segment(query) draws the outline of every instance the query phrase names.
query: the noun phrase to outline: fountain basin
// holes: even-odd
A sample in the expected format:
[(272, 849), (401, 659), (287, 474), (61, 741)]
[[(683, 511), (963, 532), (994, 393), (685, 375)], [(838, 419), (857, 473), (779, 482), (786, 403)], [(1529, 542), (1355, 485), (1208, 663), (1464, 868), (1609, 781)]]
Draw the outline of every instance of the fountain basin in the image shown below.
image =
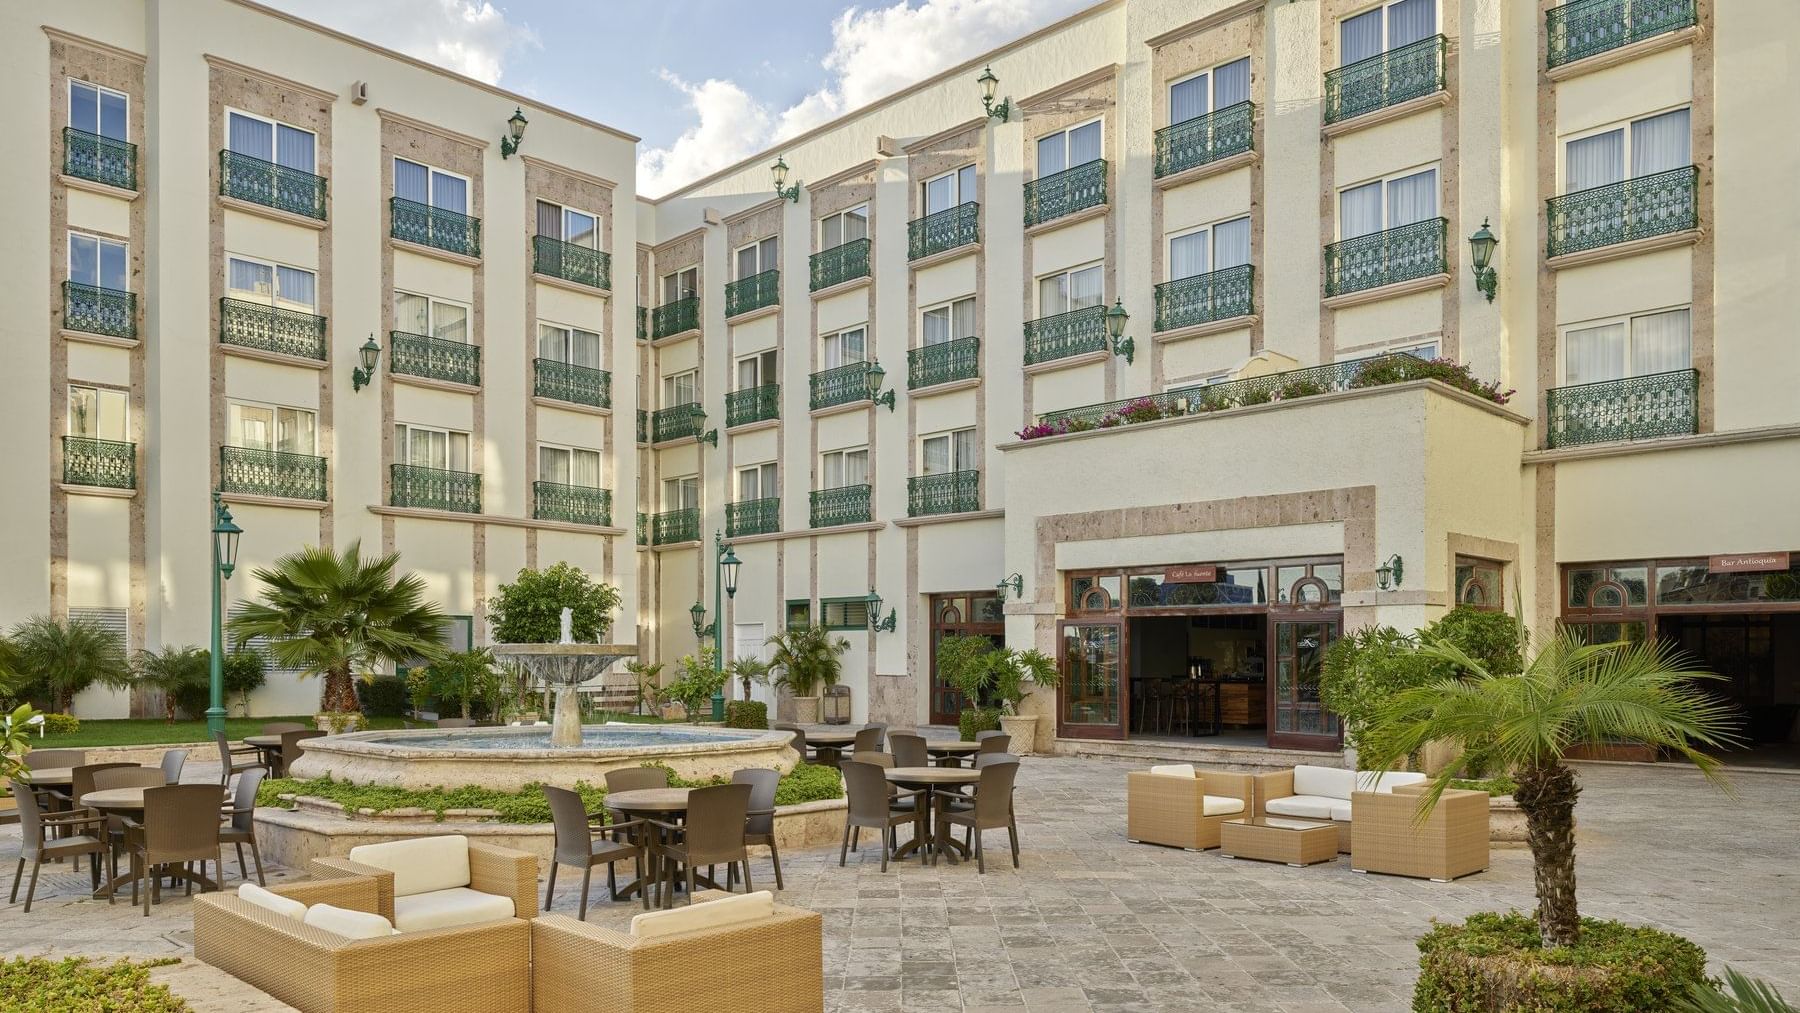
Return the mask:
[(606, 771), (654, 762), (669, 766), (681, 778), (729, 777), (737, 769), (757, 767), (789, 772), (798, 761), (789, 732), (622, 723), (583, 726), (581, 745), (552, 747), (548, 728), (516, 727), (367, 731), (305, 740), (303, 754), (293, 765), (290, 776), (303, 779), (329, 776), (338, 780), (416, 789), (470, 785), (501, 791), (517, 791), (534, 782), (572, 788), (578, 780), (600, 786)]

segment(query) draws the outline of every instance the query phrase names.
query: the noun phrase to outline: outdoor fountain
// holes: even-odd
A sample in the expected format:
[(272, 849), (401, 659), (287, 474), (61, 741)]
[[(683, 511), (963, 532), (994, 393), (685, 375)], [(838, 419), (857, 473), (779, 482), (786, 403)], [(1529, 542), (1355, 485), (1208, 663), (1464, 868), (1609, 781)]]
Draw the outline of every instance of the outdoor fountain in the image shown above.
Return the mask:
[(559, 642), (551, 644), (496, 644), (490, 650), (500, 662), (517, 663), (533, 676), (556, 690), (550, 744), (554, 748), (572, 748), (582, 746), (583, 736), (577, 690), (584, 683), (600, 677), (621, 658), (635, 658), (638, 652), (635, 645), (575, 643), (572, 634), (572, 608), (561, 609)]

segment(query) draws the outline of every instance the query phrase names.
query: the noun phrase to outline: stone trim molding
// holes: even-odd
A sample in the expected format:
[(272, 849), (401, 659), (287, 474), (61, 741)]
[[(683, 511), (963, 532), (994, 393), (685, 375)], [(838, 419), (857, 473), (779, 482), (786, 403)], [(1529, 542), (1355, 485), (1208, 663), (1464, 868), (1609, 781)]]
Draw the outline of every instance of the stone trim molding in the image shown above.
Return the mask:
[(562, 411), (578, 414), (606, 418), (610, 418), (612, 414), (612, 409), (579, 404), (534, 395), (531, 399), (532, 404), (537, 407)]
[(961, 380), (921, 387), (908, 389), (907, 398), (912, 399), (947, 394), (978, 388), (982, 386), (982, 378), (978, 376)]
[(1330, 297), (1322, 298), (1322, 305), (1331, 309), (1336, 309), (1365, 304), (1448, 286), (1452, 279), (1450, 273), (1441, 273)]
[(1605, 246), (1544, 259), (1544, 266), (1551, 271), (1626, 258), (1660, 250), (1698, 244), (1706, 235), (1708, 230), (1703, 227)]
[(139, 346), (141, 340), (122, 338), (89, 332), (60, 329), (60, 335), (64, 340), (123, 349), (133, 349)]
[(1162, 332), (1152, 332), (1151, 341), (1161, 344), (1165, 344), (1247, 328), (1253, 328), (1260, 320), (1260, 314), (1248, 314), (1197, 324)]
[(988, 118), (985, 116), (975, 117), (908, 143), (902, 147), (902, 151), (909, 156), (919, 152), (928, 150), (963, 133), (983, 126)]
[(784, 541), (813, 537), (826, 534), (837, 534), (879, 531), (888, 526), (889, 522), (883, 521), (873, 521), (822, 528), (803, 528), (725, 538), (725, 544), (729, 545)]
[(366, 508), (370, 513), (385, 517), (403, 517), (466, 523), (476, 525), (492, 525), (613, 537), (630, 535), (625, 528), (575, 524), (565, 522), (480, 513), (482, 514), (371, 504)]
[(147, 57), (142, 54), (48, 25), (41, 25), (41, 29), (49, 38), (109, 56), (133, 62), (141, 66), (147, 64)]
[(619, 185), (614, 181), (521, 152), (519, 156), (523, 163), (544, 171), (565, 176), (586, 183), (615, 191)]
[(909, 261), (909, 268), (914, 271), (920, 270), (952, 261), (964, 256), (974, 256), (982, 251), (982, 243), (978, 241), (973, 243), (938, 252), (918, 259)]
[(1526, 464), (1550, 464), (1567, 461), (1697, 449), (1747, 443), (1800, 439), (1800, 423), (1750, 429), (1715, 431), (1645, 440), (1525, 452), (1520, 459)]
[(138, 490), (134, 489), (129, 490), (106, 487), (77, 485), (58, 482), (57, 489), (66, 494), (87, 496), (101, 498), (134, 499), (137, 495)]
[(78, 177), (59, 174), (57, 178), (59, 183), (71, 189), (81, 190), (124, 201), (128, 203), (136, 200), (142, 191), (127, 189)]
[(323, 501), (227, 492), (222, 492), (221, 496), (224, 501), (233, 504), (242, 504), (319, 511), (331, 510), (332, 502), (328, 499)]
[(1108, 215), (1112, 211), (1112, 206), (1110, 202), (1093, 206), (1025, 228), (1024, 237), (1031, 238)]
[(785, 199), (780, 197), (769, 197), (763, 201), (744, 208), (725, 216), (721, 223), (728, 227), (736, 225), (780, 205)]
[(1153, 184), (1157, 189), (1166, 190), (1177, 187), (1206, 178), (1227, 173), (1237, 169), (1261, 162), (1261, 153), (1256, 150), (1251, 150), (1216, 161), (1193, 167), (1174, 174), (1154, 179)]
[(1429, 109), (1448, 105), (1452, 98), (1451, 82), (1447, 79), (1445, 88), (1436, 92), (1321, 127), (1321, 137), (1333, 138), (1392, 121), (1405, 118)]
[(598, 288), (552, 276), (541, 274), (534, 271), (530, 276), (533, 281), (551, 288), (556, 288), (593, 298), (605, 299), (610, 297), (612, 293), (611, 288)]
[(804, 184), (804, 189), (809, 193), (850, 182), (858, 177), (876, 172), (880, 166), (880, 159), (870, 159), (815, 181)]
[(894, 526), (901, 528), (913, 528), (941, 524), (982, 521), (1005, 518), (1005, 510), (997, 508), (983, 510), (929, 515), (896, 519), (892, 522)]
[(1263, 9), (1265, 5), (1264, 0), (1240, 0), (1236, 4), (1226, 7), (1206, 16), (1145, 40), (1145, 44), (1153, 49), (1220, 26), (1235, 20), (1252, 15)]
[(481, 265), (481, 258), (474, 257), (391, 237), (386, 241), (392, 249), (402, 251), (467, 267), (475, 268)]
[(223, 208), (317, 231), (322, 231), (327, 228), (329, 223), (325, 220), (313, 218), (222, 194), (215, 194), (215, 200)]
[(809, 292), (811, 299), (815, 302), (835, 296), (873, 285), (873, 269), (871, 266), (871, 274), (847, 280), (823, 289), (816, 290)]
[(1543, 75), (1550, 81), (1559, 82), (1636, 60), (1654, 53), (1698, 42), (1703, 31), (1696, 25), (1636, 42), (1599, 54), (1546, 70)]
[(441, 125), (418, 119), (384, 108), (377, 107), (376, 113), (385, 122), (389, 122), (433, 135), (478, 150), (486, 150), (491, 144), (486, 140), (446, 128)]
[(220, 343), (215, 340), (221, 353), (226, 356), (255, 360), (321, 371), (326, 370), (329, 365), (327, 361), (291, 355), (238, 345)]
[(1019, 108), (1029, 113), (1069, 94), (1099, 83), (1111, 80), (1119, 73), (1120, 64), (1106, 64), (1093, 70), (1021, 99), (1016, 103)]
[(1086, 353), (1024, 365), (1021, 370), (1027, 375), (1034, 375), (1082, 366), (1094, 363), (1103, 363), (1114, 355), (1110, 347)]
[(337, 101), (337, 93), (273, 74), (263, 69), (244, 64), (210, 53), (204, 53), (203, 58), (210, 67), (242, 74), (259, 80), (281, 90), (300, 93), (328, 104)]

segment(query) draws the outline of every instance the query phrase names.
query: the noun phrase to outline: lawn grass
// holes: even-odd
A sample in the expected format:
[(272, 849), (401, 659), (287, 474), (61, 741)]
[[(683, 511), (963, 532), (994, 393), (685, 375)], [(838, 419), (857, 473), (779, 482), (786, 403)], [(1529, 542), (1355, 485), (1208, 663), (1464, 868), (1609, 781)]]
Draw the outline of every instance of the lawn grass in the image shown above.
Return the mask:
[[(33, 748), (82, 748), (160, 744), (203, 743), (212, 741), (205, 720), (181, 720), (171, 723), (159, 718), (145, 719), (82, 720), (77, 731), (31, 738)], [(311, 728), (315, 722), (311, 714), (305, 716), (234, 718), (226, 719), (226, 734), (233, 740), (260, 733), (263, 725), (276, 722), (295, 722)], [(397, 729), (404, 726), (400, 718), (371, 718), (368, 726), (373, 729)]]

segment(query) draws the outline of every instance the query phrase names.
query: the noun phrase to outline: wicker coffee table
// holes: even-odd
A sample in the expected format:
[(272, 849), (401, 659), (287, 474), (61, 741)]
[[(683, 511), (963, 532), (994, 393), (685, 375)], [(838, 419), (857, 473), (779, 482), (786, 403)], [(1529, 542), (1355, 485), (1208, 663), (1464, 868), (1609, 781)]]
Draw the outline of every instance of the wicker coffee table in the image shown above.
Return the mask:
[(1221, 826), (1221, 855), (1282, 863), (1297, 867), (1335, 860), (1338, 854), (1337, 828), (1333, 823), (1273, 816), (1227, 820)]

